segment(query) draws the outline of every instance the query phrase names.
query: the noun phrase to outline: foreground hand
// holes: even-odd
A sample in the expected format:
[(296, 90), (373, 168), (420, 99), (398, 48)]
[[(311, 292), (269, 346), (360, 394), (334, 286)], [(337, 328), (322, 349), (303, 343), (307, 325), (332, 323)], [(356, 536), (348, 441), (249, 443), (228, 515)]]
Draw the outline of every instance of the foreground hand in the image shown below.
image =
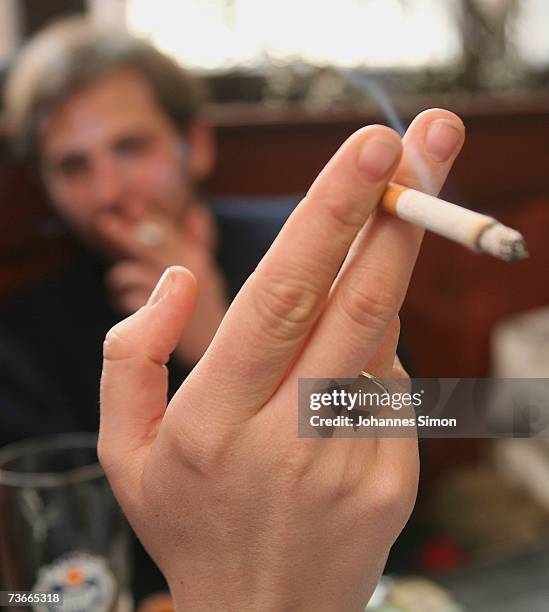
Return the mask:
[(230, 308), (207, 352), (166, 408), (166, 362), (192, 312), (197, 285), (191, 274), (180, 268), (170, 269), (146, 306), (108, 332), (101, 391), (100, 458), (116, 494), (136, 532), (165, 575), (179, 609), (211, 611), (362, 610), (382, 572), (389, 550), (408, 518), (415, 500), (418, 475), (417, 441), (412, 439), (305, 439), (297, 437), (297, 385), (299, 377), (356, 377), (364, 367), (379, 376), (404, 375), (393, 368), (400, 310), (421, 240), (422, 231), (384, 213), (375, 214), (366, 231), (360, 231), (374, 210), (390, 178), (409, 186), (435, 192), (440, 188), (463, 142), (463, 128), (458, 118), (446, 111), (432, 110), (417, 117), (402, 142), (394, 131), (380, 126), (365, 127), (348, 139), (320, 174)]
[(195, 206), (187, 211), (183, 221), (175, 220), (158, 210), (145, 209), (133, 218), (125, 218), (114, 212), (102, 217), (97, 230), (101, 240), (118, 260), (109, 270), (105, 279), (114, 307), (124, 315), (132, 314), (144, 305), (165, 269), (174, 265), (183, 266), (192, 271), (200, 286), (200, 298), (195, 312), (175, 350), (176, 355), (184, 364), (193, 365), (200, 359), (216, 331), (227, 309), (228, 304), (223, 277), (215, 261), (214, 226), (208, 212), (203, 207)]

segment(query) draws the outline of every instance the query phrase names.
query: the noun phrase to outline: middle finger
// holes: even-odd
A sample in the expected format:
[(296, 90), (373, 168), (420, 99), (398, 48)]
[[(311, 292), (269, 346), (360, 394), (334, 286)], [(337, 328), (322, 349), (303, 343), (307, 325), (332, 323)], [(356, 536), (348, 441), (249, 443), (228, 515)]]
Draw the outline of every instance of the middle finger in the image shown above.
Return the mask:
[[(424, 230), (378, 210), (368, 228), (359, 236), (351, 258), (347, 261), (332, 290), (329, 302), (301, 358), (296, 374), (301, 377), (355, 377), (374, 355), (382, 339), (401, 307), (420, 246)], [(451, 112), (440, 109), (432, 109), (421, 114), (413, 121), (403, 140), (403, 155), (394, 180), (404, 185), (434, 194), (438, 193), (464, 141), (464, 129), (461, 120)]]
[[(350, 137), (316, 179), (306, 196), (294, 211), (253, 275), (247, 281), (230, 308), (217, 335), (200, 367), (205, 377), (210, 376), (218, 381), (218, 388), (231, 390), (230, 397), (245, 415), (247, 406), (254, 411), (267, 400), (278, 386), (311, 329), (326, 299), (335, 277), (356, 235), (381, 197), (400, 157), (401, 149), (400, 137), (392, 130), (382, 126), (368, 126)], [(239, 355), (239, 361), (227, 368), (227, 355)]]

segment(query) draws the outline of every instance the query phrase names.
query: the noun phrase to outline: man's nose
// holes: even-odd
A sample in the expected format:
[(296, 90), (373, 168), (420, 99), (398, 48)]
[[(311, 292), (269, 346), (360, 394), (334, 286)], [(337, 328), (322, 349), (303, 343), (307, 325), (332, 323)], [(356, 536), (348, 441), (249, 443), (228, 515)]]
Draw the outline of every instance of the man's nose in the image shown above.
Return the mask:
[(100, 159), (94, 164), (92, 182), (90, 187), (97, 210), (119, 209), (123, 207), (125, 186), (123, 176), (117, 170), (116, 166), (108, 161)]

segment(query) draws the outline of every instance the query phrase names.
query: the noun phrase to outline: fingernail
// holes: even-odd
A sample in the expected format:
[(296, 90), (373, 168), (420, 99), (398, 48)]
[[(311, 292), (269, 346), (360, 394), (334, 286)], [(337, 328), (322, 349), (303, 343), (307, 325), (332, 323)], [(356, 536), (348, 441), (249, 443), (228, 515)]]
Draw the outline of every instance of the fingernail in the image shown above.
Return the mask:
[(146, 304), (150, 306), (158, 302), (170, 292), (172, 284), (171, 268), (169, 266), (164, 272), (160, 278), (156, 286), (152, 292)]
[(459, 143), (462, 139), (463, 127), (460, 125), (448, 119), (437, 119), (430, 124), (427, 130), (425, 141), (425, 147), (426, 151), (435, 161), (442, 162), (448, 161), (455, 152)]
[(374, 138), (367, 141), (360, 154), (359, 161), (359, 167), (370, 179), (375, 181), (383, 179), (393, 167), (397, 160), (399, 153), (399, 147), (397, 143), (388, 139)]

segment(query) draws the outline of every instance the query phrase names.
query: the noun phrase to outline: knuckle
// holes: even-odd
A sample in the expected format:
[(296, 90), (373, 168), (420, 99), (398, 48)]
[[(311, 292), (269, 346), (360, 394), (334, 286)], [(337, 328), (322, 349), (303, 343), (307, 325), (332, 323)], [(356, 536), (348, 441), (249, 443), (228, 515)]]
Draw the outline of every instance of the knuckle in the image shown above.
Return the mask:
[(412, 381), (408, 372), (404, 368), (399, 359), (396, 355), (392, 370), (391, 378), (398, 382), (398, 390), (404, 393), (411, 393), (413, 389)]
[(122, 322), (111, 328), (106, 334), (103, 345), (103, 355), (104, 359), (114, 361), (124, 359), (132, 355), (132, 344), (126, 339), (122, 333), (121, 326), (124, 322)]
[(293, 478), (295, 482), (300, 482), (308, 475), (312, 473), (316, 455), (313, 448), (315, 445), (313, 440), (313, 444), (300, 444), (293, 447), (290, 453), (286, 455), (284, 462), (284, 469), (285, 473)]
[(318, 480), (314, 476), (314, 470), (316, 454), (314, 450), (315, 444), (315, 440), (309, 440), (301, 439), (293, 444), (284, 444), (280, 445), (267, 462), (267, 471), (276, 475), (277, 483), (278, 488), (290, 494), (294, 494), (299, 490), (303, 490), (313, 479), (314, 483), (314, 489), (318, 494)]
[(221, 427), (210, 427), (207, 432), (195, 427), (186, 427), (178, 423), (173, 427), (169, 428), (169, 433), (167, 438), (175, 456), (179, 456), (184, 464), (195, 473), (209, 480), (224, 481), (224, 475), (230, 468), (230, 461), (234, 448), (233, 439), (231, 435)]
[(409, 518), (414, 507), (417, 495), (419, 474), (419, 470), (403, 469), (396, 468), (385, 472), (374, 492), (375, 497), (373, 502), (376, 511), (393, 518), (396, 529), (400, 530)]
[(399, 478), (395, 478), (394, 475), (385, 475), (380, 481), (373, 492), (372, 504), (376, 512), (388, 516), (394, 516), (399, 512), (404, 501), (403, 492), (400, 487), (401, 483)]
[(312, 282), (303, 277), (272, 273), (263, 277), (262, 282), (257, 284), (257, 289), (254, 293), (256, 310), (261, 320), (261, 330), (274, 339), (284, 341), (298, 339), (309, 326), (317, 312), (322, 300), (320, 292)]
[(185, 460), (187, 465), (198, 475), (211, 481), (216, 481), (220, 482), (225, 480), (225, 474), (228, 470), (228, 447), (222, 443), (210, 438), (207, 442), (195, 445), (194, 447), (185, 449)]
[(361, 469), (349, 469), (348, 465), (347, 468), (337, 479), (330, 482), (326, 485), (331, 498), (334, 500), (341, 500), (348, 499), (354, 496), (360, 488), (363, 476)]
[(356, 233), (362, 228), (366, 220), (366, 215), (364, 211), (364, 207), (359, 206), (349, 193), (347, 196), (339, 197), (326, 198), (321, 204), (327, 214), (331, 227), (333, 224), (335, 232)]
[(397, 296), (382, 283), (371, 282), (366, 285), (362, 284), (346, 283), (339, 293), (339, 306), (342, 312), (354, 323), (365, 329), (378, 330), (383, 329), (392, 322), (400, 306)]
[(103, 469), (108, 476), (112, 471), (115, 460), (112, 450), (101, 435), (100, 435), (98, 439), (97, 448), (97, 452), (98, 460)]
[(325, 440), (311, 439), (300, 439), (298, 444), (292, 444), (290, 448), (280, 456), (273, 467), (279, 481), (286, 484), (281, 486), (300, 495), (304, 490), (309, 491), (312, 498), (331, 504), (350, 498), (356, 493), (360, 486), (363, 476), (362, 468), (359, 464), (352, 465), (348, 462), (344, 461), (333, 462), (319, 456), (319, 446), (324, 444)]

